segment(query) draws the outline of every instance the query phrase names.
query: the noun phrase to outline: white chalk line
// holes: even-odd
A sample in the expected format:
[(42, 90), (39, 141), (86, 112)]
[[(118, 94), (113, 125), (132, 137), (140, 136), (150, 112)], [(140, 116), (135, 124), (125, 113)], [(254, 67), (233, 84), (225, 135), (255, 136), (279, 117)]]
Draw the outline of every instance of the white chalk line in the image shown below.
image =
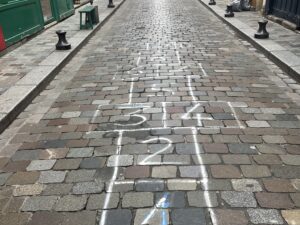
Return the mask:
[(201, 63), (198, 63), (199, 67), (200, 68), (202, 72), (204, 77), (208, 77), (208, 76)]
[[(204, 193), (204, 200), (206, 205), (209, 209), (210, 211), (210, 215), (211, 219), (214, 224), (212, 225), (218, 225), (218, 223), (217, 218), (213, 212), (213, 209), (210, 207), (213, 207), (212, 201), (210, 197), (209, 192), (205, 190), (209, 190), (208, 187), (208, 183), (204, 181), (207, 181), (208, 179), (208, 175), (205, 166), (201, 166), (204, 165), (203, 160), (201, 154), (200, 147), (198, 142), (197, 135), (198, 132), (196, 128), (194, 128), (196, 127), (192, 128), (193, 140), (194, 140), (196, 156), (197, 156), (198, 162), (200, 165), (200, 171), (202, 179), (201, 180), (205, 183), (204, 185), (205, 189), (203, 193)], [(195, 96), (194, 95), (193, 89), (191, 85), (191, 78), (192, 77), (188, 76), (188, 81), (189, 93), (192, 97), (193, 101), (194, 102), (200, 106), (201, 104), (202, 103), (197, 103), (197, 100)], [(202, 74), (207, 74), (200, 63), (202, 70), (205, 72)], [(199, 121), (200, 117), (198, 120), (198, 123), (202, 121)], [(195, 110), (194, 106), (192, 109)]]
[(134, 78), (132, 78), (131, 81), (129, 93), (129, 97), (128, 104), (131, 104), (132, 102), (133, 89), (134, 85)]
[(144, 159), (140, 162), (140, 165), (147, 165), (146, 163), (155, 156), (160, 154), (164, 152), (169, 149), (172, 145), (172, 141), (170, 139), (162, 137), (154, 137), (156, 138), (152, 138), (148, 140), (143, 141), (142, 143), (149, 143), (155, 141), (162, 141), (162, 140), (167, 142), (167, 146), (156, 152), (150, 155)]
[(119, 135), (117, 141), (117, 147), (115, 155), (117, 155), (114, 168), (112, 178), (111, 176), (110, 182), (107, 189), (107, 193), (105, 196), (105, 198), (103, 208), (104, 209), (102, 212), (100, 220), (99, 225), (105, 225), (107, 214), (107, 210), (110, 202), (112, 190), (113, 190), (114, 182), (116, 180), (118, 173), (119, 168), (118, 166), (119, 162), (119, 158), (122, 146), (122, 141), (123, 131), (119, 131), (118, 133)]

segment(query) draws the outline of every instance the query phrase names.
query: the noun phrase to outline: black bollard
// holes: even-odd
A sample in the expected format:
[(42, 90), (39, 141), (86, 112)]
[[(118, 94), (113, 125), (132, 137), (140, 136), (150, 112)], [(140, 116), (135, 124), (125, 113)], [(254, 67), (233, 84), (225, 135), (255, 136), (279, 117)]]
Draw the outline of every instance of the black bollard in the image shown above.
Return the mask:
[(216, 4), (215, 0), (209, 0), (211, 1), (207, 4), (212, 5), (216, 5)]
[(59, 39), (57, 44), (56, 45), (56, 50), (67, 50), (71, 49), (71, 44), (68, 43), (66, 39), (66, 31), (63, 31), (59, 30), (55, 32), (57, 33), (55, 34), (57, 34)]
[(113, 0), (109, 0), (108, 8), (114, 8), (116, 6), (113, 4)]
[(257, 32), (255, 33), (254, 37), (258, 39), (265, 39), (269, 38), (269, 34), (266, 29), (266, 24), (267, 26), (268, 21), (264, 19), (261, 20), (257, 23), (259, 24), (259, 28)]
[(233, 6), (234, 5), (231, 4), (227, 5), (226, 14), (225, 12), (225, 17), (234, 17)]

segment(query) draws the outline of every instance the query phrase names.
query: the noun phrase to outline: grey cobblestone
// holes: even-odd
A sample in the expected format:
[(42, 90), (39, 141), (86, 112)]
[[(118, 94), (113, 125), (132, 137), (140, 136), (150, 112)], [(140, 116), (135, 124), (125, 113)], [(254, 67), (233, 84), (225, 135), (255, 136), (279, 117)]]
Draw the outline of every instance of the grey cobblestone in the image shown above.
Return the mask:
[(144, 180), (140, 180), (136, 181), (135, 185), (136, 191), (149, 192), (159, 191), (163, 191), (165, 187), (164, 180), (154, 179), (146, 179)]
[[(194, 191), (192, 192), (188, 192), (187, 194), (189, 205), (189, 206), (196, 207), (216, 207), (218, 206), (218, 202), (217, 197), (215, 193), (210, 191), (211, 192), (198, 191)], [(208, 202), (207, 199), (210, 199)]]
[(58, 197), (56, 196), (34, 196), (32, 197), (28, 197), (24, 202), (21, 209), (23, 211), (36, 211), (47, 210), (51, 210), (54, 205), (58, 199)]
[(81, 183), (77, 183), (74, 185), (72, 190), (74, 194), (81, 194), (96, 193), (100, 193), (104, 189), (104, 185), (103, 183), (95, 182), (83, 182)]
[(60, 183), (64, 181), (66, 174), (66, 172), (60, 171), (42, 171), (40, 175), (39, 182), (42, 183)]
[(105, 203), (105, 198), (106, 200), (108, 198), (107, 194), (100, 194), (90, 195), (89, 199), (88, 200), (87, 206), (86, 208), (90, 210), (101, 209), (108, 209), (117, 208), (119, 201), (119, 194), (117, 193), (111, 193), (109, 197), (110, 200), (108, 204), (106, 206)]
[(255, 224), (284, 224), (283, 220), (278, 211), (274, 209), (248, 209), (247, 211), (249, 215), (251, 222)]
[(125, 194), (122, 201), (122, 207), (126, 208), (135, 207), (133, 208), (138, 208), (149, 207), (154, 205), (154, 198), (153, 193), (149, 192), (138, 192), (134, 193), (130, 192), (131, 193), (125, 193)]
[(225, 191), (221, 193), (222, 200), (223, 198), (227, 204), (228, 203), (231, 207), (256, 207), (257, 205), (256, 201), (254, 197), (253, 193), (249, 192), (239, 192), (229, 191)]
[(31, 162), (27, 168), (27, 171), (44, 170), (48, 170), (52, 168), (56, 161), (57, 160), (33, 160), (35, 161), (31, 161)]
[(83, 196), (67, 195), (59, 199), (54, 208), (57, 211), (77, 211), (81, 210), (85, 207), (87, 199), (87, 196), (81, 195)]

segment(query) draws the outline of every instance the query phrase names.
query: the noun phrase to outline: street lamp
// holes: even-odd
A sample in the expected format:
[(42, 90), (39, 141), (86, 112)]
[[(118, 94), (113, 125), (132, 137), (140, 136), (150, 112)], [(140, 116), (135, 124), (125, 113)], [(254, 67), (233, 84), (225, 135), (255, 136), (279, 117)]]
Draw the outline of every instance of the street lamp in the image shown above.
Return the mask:
[(113, 4), (113, 0), (109, 0), (108, 8), (114, 8), (116, 6)]

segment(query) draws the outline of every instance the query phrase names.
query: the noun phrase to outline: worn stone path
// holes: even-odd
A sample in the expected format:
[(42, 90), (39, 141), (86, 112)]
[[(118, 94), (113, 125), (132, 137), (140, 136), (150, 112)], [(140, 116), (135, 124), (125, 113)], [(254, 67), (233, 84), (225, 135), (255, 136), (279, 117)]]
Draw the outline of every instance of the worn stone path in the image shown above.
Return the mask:
[(300, 225), (300, 109), (296, 83), (249, 44), (241, 40), (225, 25), (195, 0), (127, 0), (115, 15), (63, 69), (53, 81), (1, 136), (0, 165), (0, 224), (11, 225), (69, 224), (76, 225), (140, 225), (144, 224), (163, 225), (232, 225), (271, 224)]

